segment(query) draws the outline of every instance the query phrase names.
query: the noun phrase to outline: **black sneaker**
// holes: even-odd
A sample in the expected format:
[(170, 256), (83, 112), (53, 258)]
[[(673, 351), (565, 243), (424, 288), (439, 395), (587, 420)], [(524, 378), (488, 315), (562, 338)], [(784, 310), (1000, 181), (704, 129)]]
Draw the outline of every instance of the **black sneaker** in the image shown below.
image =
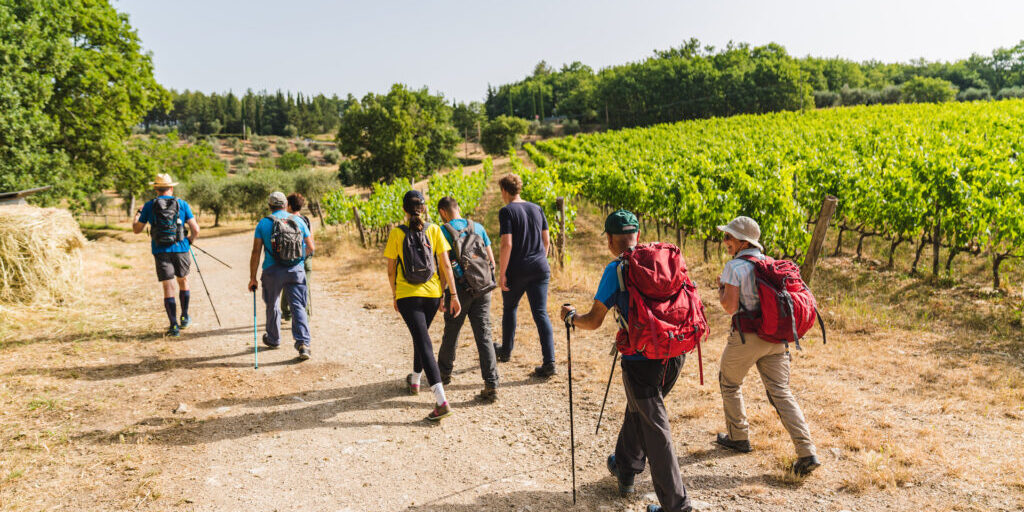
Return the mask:
[(799, 477), (806, 477), (821, 465), (821, 464), (817, 457), (813, 455), (799, 458), (793, 465), (792, 469), (795, 475)]
[(191, 325), (191, 321), (189, 316), (188, 315), (184, 315), (180, 317), (180, 321), (179, 323), (180, 329), (184, 329), (190, 326)]
[(167, 337), (179, 337), (180, 335), (180, 330), (178, 325), (171, 325), (164, 335)]
[(266, 350), (267, 349), (271, 350), (275, 349), (278, 349), (280, 345), (278, 344), (270, 344), (268, 334), (264, 333), (262, 337), (262, 342)]
[(557, 370), (554, 363), (547, 363), (543, 365), (535, 367), (533, 374), (537, 377), (542, 378), (549, 378), (556, 374)]
[(441, 382), (444, 386), (448, 386), (451, 382), (451, 374), (446, 374), (442, 373), (441, 376)]
[(496, 357), (499, 362), (510, 362), (511, 355), (505, 351), (503, 349), (500, 345), (494, 344), (494, 349)]
[(297, 358), (301, 361), (305, 361), (310, 359), (311, 355), (310, 348), (306, 346), (303, 346), (298, 349), (299, 354)]
[(718, 433), (717, 436), (716, 443), (726, 448), (743, 453), (750, 453), (752, 450), (749, 440), (735, 441), (730, 439), (727, 434)]
[(631, 473), (626, 474), (619, 472), (617, 466), (614, 453), (607, 458), (607, 467), (612, 476), (616, 477), (618, 484), (618, 489), (621, 496), (624, 497), (634, 492), (634, 488), (635, 474)]

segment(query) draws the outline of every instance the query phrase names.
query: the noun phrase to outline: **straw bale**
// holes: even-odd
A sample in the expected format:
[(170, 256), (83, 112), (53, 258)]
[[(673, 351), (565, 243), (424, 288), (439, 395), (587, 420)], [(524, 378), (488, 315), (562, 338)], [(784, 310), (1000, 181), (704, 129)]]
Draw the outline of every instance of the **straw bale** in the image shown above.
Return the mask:
[(82, 287), (82, 268), (81, 253), (85, 240), (76, 221), (68, 210), (22, 205), (0, 207), (0, 304), (59, 304), (80, 294)]

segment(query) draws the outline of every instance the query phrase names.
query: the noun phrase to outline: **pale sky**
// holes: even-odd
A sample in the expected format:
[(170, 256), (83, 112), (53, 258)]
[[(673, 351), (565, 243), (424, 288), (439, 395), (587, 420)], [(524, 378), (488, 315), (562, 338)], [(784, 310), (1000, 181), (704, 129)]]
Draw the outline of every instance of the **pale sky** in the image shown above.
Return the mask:
[(353, 2), (322, 0), (269, 1), (183, 0), (112, 0), (115, 9), (128, 13), (145, 49), (153, 53), (157, 80), (166, 87), (214, 92), (258, 90), (335, 94), (385, 92), (394, 82), (423, 87), (461, 101), (483, 100), (488, 83), (496, 85), (522, 79), (542, 58), (555, 67), (578, 60), (595, 68), (644, 59), (656, 49), (668, 49), (694, 36), (704, 43), (723, 47), (729, 40), (756, 44), (779, 42), (793, 55), (840, 56), (857, 60), (907, 61), (921, 56), (930, 60), (953, 60), (1013, 45), (1024, 39), (1024, 1), (871, 0), (817, 1), (778, 0), (574, 1), (395, 1)]

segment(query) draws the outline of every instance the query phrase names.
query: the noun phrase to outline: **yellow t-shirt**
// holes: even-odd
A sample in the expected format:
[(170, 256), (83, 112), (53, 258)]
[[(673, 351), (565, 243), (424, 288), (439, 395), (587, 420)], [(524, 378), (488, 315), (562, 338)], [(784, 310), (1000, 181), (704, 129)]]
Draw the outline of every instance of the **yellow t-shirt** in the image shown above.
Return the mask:
[[(439, 276), (440, 268), (426, 283), (418, 284), (411, 284), (405, 279), (401, 263), (399, 262), (396, 279), (396, 299), (411, 297), (441, 298), (443, 289)], [(438, 225), (431, 223), (426, 228), (426, 236), (433, 249), (438, 262), (443, 262), (447, 252), (452, 248), (444, 237)], [(405, 234), (400, 228), (395, 227), (390, 232), (384, 254), (388, 259), (401, 259)]]

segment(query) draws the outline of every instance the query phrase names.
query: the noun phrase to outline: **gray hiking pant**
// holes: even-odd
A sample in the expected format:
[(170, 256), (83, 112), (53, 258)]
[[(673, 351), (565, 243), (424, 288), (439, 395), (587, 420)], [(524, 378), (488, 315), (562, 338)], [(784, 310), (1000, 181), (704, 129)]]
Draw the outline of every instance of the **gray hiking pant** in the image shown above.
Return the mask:
[(458, 317), (452, 317), (447, 311), (444, 316), (445, 325), (438, 357), (438, 365), (442, 375), (449, 375), (453, 372), (458, 335), (468, 316), (472, 328), (478, 352), (481, 376), (487, 386), (496, 387), (499, 379), (491, 333), (490, 310), (491, 298), (489, 293), (476, 297), (471, 296), (458, 288), (458, 295), (462, 310)]
[(616, 465), (620, 472), (641, 473), (644, 469), (645, 461), (650, 464), (652, 483), (661, 506), (668, 512), (680, 512), (691, 506), (681, 476), (672, 440), (669, 421), (663, 400), (675, 383), (686, 356), (663, 360), (623, 360), (621, 364), (623, 381), (627, 402), (627, 407), (615, 450)]
[(303, 345), (310, 347), (310, 332), (305, 308), (306, 304), (307, 290), (305, 273), (302, 265), (287, 267), (276, 264), (264, 269), (261, 276), (263, 299), (266, 306), (266, 330), (269, 344), (277, 346), (280, 342), (280, 325), (281, 313), (279, 305), (283, 290), (283, 296), (290, 304), (292, 312), (292, 318), (291, 329), (296, 349)]

